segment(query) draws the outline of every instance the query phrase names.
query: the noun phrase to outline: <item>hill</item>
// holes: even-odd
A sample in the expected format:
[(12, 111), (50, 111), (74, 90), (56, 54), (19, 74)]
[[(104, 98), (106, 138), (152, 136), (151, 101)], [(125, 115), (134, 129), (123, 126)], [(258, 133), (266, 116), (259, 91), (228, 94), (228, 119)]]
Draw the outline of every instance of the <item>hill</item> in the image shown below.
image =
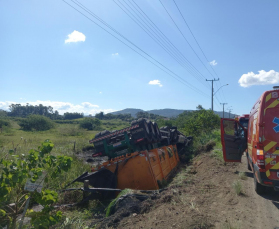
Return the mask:
[(126, 108), (126, 109), (118, 111), (113, 112), (109, 113), (114, 115), (121, 114), (131, 114), (132, 117), (136, 117), (136, 115), (138, 112), (145, 111), (141, 109), (130, 108)]
[[(131, 114), (132, 117), (136, 117), (136, 113), (142, 111), (150, 113), (159, 115), (165, 117), (170, 118), (174, 118), (185, 111), (190, 111), (192, 110), (188, 110), (170, 109), (169, 108), (163, 109), (157, 109), (145, 111), (141, 109), (130, 108), (126, 108), (126, 109), (114, 112), (111, 112), (111, 114)], [(226, 118), (232, 118), (236, 115), (234, 114), (229, 114), (228, 112), (224, 112), (225, 119)], [(215, 113), (221, 117), (223, 116), (223, 112), (221, 111), (214, 111)]]

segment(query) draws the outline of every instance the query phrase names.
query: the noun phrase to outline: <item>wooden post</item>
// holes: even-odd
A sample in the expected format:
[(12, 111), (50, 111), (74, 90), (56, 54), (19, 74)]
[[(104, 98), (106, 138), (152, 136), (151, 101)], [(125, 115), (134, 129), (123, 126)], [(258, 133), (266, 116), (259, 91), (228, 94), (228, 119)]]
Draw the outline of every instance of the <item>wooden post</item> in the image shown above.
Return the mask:
[(24, 210), (21, 217), (19, 225), (19, 229), (23, 228), (22, 227), (25, 215), (29, 206), (30, 198), (30, 196), (29, 196), (26, 202)]
[[(87, 198), (89, 196), (89, 192), (84, 191), (89, 188), (89, 180), (85, 180), (84, 182), (84, 186), (83, 199)], [(89, 201), (86, 201), (86, 203), (87, 205)]]

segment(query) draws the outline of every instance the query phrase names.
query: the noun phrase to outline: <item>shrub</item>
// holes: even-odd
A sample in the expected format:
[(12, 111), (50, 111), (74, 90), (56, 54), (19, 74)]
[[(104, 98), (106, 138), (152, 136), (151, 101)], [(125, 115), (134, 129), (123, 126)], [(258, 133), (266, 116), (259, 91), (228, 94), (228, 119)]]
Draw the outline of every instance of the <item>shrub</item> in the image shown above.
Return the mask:
[(3, 119), (0, 119), (0, 128), (7, 127), (11, 127), (11, 123), (7, 120)]
[(80, 126), (76, 125), (70, 125), (64, 124), (66, 125), (60, 125), (60, 128), (59, 126), (58, 131), (61, 135), (66, 136), (83, 136), (85, 132), (85, 130), (78, 127)]
[(242, 193), (242, 185), (240, 181), (238, 180), (234, 182), (232, 186), (233, 186), (233, 188), (238, 196), (239, 195)]
[(239, 176), (241, 180), (246, 180), (247, 178), (246, 173), (244, 172), (239, 172)]
[(48, 118), (44, 116), (38, 115), (29, 115), (27, 118), (20, 121), (19, 124), (22, 129), (26, 131), (34, 130), (39, 131), (43, 131), (48, 130), (54, 127), (54, 123)]
[(70, 120), (74, 119), (83, 118), (84, 114), (82, 113), (78, 113), (76, 112), (72, 113), (67, 112), (65, 113), (64, 114), (64, 119), (66, 120)]
[[(63, 172), (67, 172), (71, 167), (73, 159), (67, 156), (56, 156), (50, 154), (54, 146), (51, 141), (45, 140), (38, 148), (38, 150), (31, 149), (27, 154), (14, 155), (15, 151), (10, 149), (8, 155), (0, 160), (0, 167), (2, 168), (0, 171), (0, 227), (16, 228), (16, 224), (19, 213), (21, 213), (25, 205), (31, 199), (43, 206), (42, 212), (36, 212), (32, 210), (27, 210), (27, 216), (31, 218), (31, 228), (48, 228), (62, 219), (62, 212), (55, 210), (53, 206), (58, 200), (58, 193), (44, 188), (41, 193), (36, 186), (31, 193), (24, 191), (24, 185), (28, 177), (33, 184), (36, 180), (41, 179), (41, 182), (56, 178)], [(14, 208), (8, 206), (11, 201), (14, 201)], [(45, 173), (48, 169), (49, 173)], [(40, 182), (35, 185), (41, 184)]]
[(80, 122), (80, 127), (88, 130), (97, 130), (99, 129), (101, 125), (101, 121), (99, 119), (95, 118), (85, 118), (81, 121)]

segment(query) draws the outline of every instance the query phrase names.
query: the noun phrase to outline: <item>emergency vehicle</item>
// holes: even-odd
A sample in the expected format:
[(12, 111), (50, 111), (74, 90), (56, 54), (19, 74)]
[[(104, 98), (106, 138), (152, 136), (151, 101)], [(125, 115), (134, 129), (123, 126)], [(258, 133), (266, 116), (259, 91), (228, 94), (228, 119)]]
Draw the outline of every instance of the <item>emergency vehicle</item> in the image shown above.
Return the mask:
[(247, 129), (248, 127), (249, 118), (249, 114), (243, 114), (245, 115), (238, 116), (236, 120), (238, 120), (241, 125)]
[(265, 186), (273, 187), (277, 191), (279, 191), (279, 86), (273, 88), (274, 90), (264, 92), (251, 109), (249, 116), (248, 128), (246, 129), (244, 125), (239, 121), (234, 119), (221, 119), (221, 137), (223, 149), (223, 157), (226, 162), (241, 162), (242, 155), (245, 151), (247, 158), (247, 165), (249, 170), (253, 172), (254, 176), (255, 191), (259, 194), (262, 194), (266, 191)]

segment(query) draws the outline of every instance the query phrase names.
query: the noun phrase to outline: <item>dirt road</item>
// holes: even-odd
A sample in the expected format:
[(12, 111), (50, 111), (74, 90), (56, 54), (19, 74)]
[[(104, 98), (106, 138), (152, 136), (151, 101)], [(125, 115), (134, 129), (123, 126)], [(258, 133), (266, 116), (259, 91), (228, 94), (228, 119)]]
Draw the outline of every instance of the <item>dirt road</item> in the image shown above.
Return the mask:
[[(167, 191), (165, 191), (155, 200), (149, 201), (145, 206), (144, 211), (129, 212), (128, 217), (121, 217), (116, 213), (110, 217), (106, 226), (114, 228), (246, 228), (261, 228), (273, 229), (279, 226), (279, 194), (272, 190), (268, 190), (268, 194), (260, 196), (254, 191), (253, 174), (247, 168), (245, 155), (243, 158), (243, 163), (225, 165), (211, 154), (207, 153), (194, 158), (192, 166), (182, 167), (180, 172), (173, 181)], [(241, 194), (237, 195), (232, 183), (237, 182), (241, 184), (242, 190)], [(241, 172), (245, 173), (247, 177), (240, 176)]]
[(239, 206), (244, 210), (248, 213), (245, 214), (247, 219), (243, 223), (243, 228), (279, 228), (279, 193), (270, 188), (267, 188), (267, 193), (261, 196), (257, 194), (254, 190), (253, 175), (254, 174), (247, 169), (246, 156), (243, 156), (242, 161), (244, 162), (238, 166), (238, 170), (246, 172), (248, 178), (246, 182), (244, 182), (244, 189), (246, 193), (247, 197), (246, 196), (247, 200)]

